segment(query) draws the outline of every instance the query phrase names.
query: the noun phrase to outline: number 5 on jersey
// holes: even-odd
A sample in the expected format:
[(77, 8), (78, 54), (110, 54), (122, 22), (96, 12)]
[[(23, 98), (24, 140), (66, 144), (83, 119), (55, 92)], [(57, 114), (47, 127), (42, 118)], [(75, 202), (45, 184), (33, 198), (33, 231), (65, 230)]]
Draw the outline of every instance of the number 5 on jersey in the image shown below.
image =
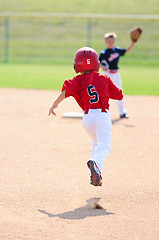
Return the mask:
[(96, 91), (94, 86), (93, 85), (89, 85), (87, 89), (89, 97), (90, 96), (91, 97), (90, 102), (91, 104), (96, 103), (99, 101), (99, 97), (97, 92)]

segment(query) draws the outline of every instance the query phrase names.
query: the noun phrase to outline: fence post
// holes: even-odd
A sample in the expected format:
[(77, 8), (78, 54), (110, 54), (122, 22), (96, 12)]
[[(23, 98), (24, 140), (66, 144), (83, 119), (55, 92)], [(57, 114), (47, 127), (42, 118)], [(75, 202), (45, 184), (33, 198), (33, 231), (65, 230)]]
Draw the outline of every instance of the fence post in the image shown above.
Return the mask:
[(9, 62), (9, 17), (6, 17), (5, 20), (4, 25), (5, 23), (5, 36), (4, 51), (4, 62), (7, 63)]
[(91, 47), (92, 33), (92, 22), (90, 18), (88, 18), (87, 23), (87, 46), (90, 47)]

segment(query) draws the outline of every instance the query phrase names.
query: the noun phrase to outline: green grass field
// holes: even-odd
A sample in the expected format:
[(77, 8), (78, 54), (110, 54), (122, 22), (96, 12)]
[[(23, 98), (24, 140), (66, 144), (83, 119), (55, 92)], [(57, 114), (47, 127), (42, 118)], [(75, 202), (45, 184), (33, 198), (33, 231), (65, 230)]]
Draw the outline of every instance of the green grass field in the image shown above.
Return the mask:
[[(62, 84), (65, 79), (73, 77), (75, 74), (72, 65), (43, 65), (15, 64), (11, 64), (7, 65), (0, 65), (1, 73), (0, 87), (26, 88), (33, 89), (50, 89), (61, 90)], [(124, 94), (137, 95), (159, 95), (159, 69), (156, 67), (147, 67), (131, 66), (121, 65), (121, 74), (123, 81)]]
[(47, 0), (43, 1), (33, 0), (35, 1), (29, 0), (15, 0), (17, 1), (10, 0), (6, 0), (8, 1), (3, 1), (0, 5), (0, 11), (12, 11), (33, 12), (53, 12), (84, 13), (91, 13), (89, 12), (98, 13), (122, 13), (145, 14), (157, 14), (159, 13), (158, 2), (157, 0), (139, 0), (141, 1), (135, 0), (130, 1), (124, 0), (117, 1), (105, 0), (96, 1), (94, 0), (73, 0), (75, 1), (67, 0), (62, 1), (56, 0)]
[[(60, 63), (71, 63), (75, 52), (79, 48), (88, 45), (87, 40), (87, 19), (56, 19), (48, 18), (44, 19), (38, 18), (10, 18), (9, 26), (9, 62), (12, 63)], [(158, 45), (159, 34), (158, 21), (134, 20), (120, 20), (92, 19), (91, 23), (92, 28), (91, 35), (91, 46), (96, 49), (98, 53), (105, 47), (103, 39), (104, 32), (115, 31), (118, 35), (116, 45), (126, 49), (129, 46), (130, 42), (129, 34), (131, 29), (136, 26), (140, 26), (143, 30), (143, 34), (131, 53), (125, 58), (123, 60), (125, 64), (146, 65), (152, 64), (157, 66), (159, 63), (159, 43)], [(4, 35), (5, 31), (4, 24), (4, 19), (0, 17), (0, 62), (4, 62)]]
[[(130, 30), (136, 26), (140, 26), (143, 30), (142, 37), (133, 50), (131, 54), (128, 55), (125, 61), (125, 64), (130, 65), (147, 65), (152, 64), (157, 66), (159, 63), (159, 46), (158, 42), (159, 36), (159, 21), (155, 20), (137, 20), (133, 19), (127, 20), (99, 19), (91, 18), (91, 41), (87, 40), (88, 19), (84, 19), (78, 18), (74, 19), (64, 18), (48, 18), (33, 17), (29, 18), (25, 17), (9, 17), (9, 63), (57, 63), (68, 64), (72, 62), (72, 57), (77, 49), (88, 44), (90, 41), (91, 46), (99, 52), (105, 47), (103, 43), (103, 36), (105, 32), (114, 31), (117, 33), (118, 37), (116, 44), (124, 49), (130, 44), (130, 40), (129, 36)], [(158, 14), (159, 12), (157, 0), (138, 1), (136, 0), (131, 1), (121, 0), (117, 2), (101, 0), (99, 2), (90, 0), (86, 1), (82, 0), (77, 0), (73, 1), (69, 0), (62, 1), (52, 0), (40, 1), (23, 0), (15, 1), (7, 0), (0, 4), (0, 11), (27, 12), (48, 12), (87, 13), (117, 13), (140, 14)], [(5, 32), (5, 17), (0, 17), (0, 63), (4, 62), (5, 48), (4, 44)]]

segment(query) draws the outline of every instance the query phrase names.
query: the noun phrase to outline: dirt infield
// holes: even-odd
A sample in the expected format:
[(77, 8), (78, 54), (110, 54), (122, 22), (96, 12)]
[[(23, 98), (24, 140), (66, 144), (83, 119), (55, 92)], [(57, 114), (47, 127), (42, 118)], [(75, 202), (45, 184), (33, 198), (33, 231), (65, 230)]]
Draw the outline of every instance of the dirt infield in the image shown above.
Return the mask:
[[(82, 127), (82, 120), (61, 119), (62, 112), (71, 111), (80, 111), (73, 99), (68, 99), (63, 102), (57, 111), (57, 117), (48, 117), (48, 109), (59, 92), (47, 91), (0, 89), (0, 163), (0, 240), (17, 240), (21, 239), (30, 240), (36, 239), (41, 240), (121, 240), (159, 240), (159, 226), (159, 107), (159, 97), (127, 96), (125, 101), (131, 117), (129, 120), (122, 120), (118, 121), (115, 103), (112, 101), (112, 151), (105, 163), (103, 174), (103, 186), (97, 188), (90, 185), (88, 171), (86, 163), (89, 158), (90, 148), (90, 140)], [(104, 209), (92, 209), (91, 205), (94, 200), (102, 205)]]

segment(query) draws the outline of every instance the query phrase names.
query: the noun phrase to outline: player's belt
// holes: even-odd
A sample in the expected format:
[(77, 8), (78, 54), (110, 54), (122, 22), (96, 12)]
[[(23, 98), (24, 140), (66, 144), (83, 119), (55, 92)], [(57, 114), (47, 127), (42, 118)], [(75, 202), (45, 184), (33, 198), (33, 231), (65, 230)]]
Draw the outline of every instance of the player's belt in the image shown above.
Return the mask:
[(104, 108), (100, 108), (102, 109), (86, 109), (84, 112), (84, 114), (88, 114), (89, 110), (100, 110), (102, 112), (106, 112), (107, 113), (106, 109)]
[(119, 71), (117, 70), (109, 70), (109, 73), (117, 73)]

